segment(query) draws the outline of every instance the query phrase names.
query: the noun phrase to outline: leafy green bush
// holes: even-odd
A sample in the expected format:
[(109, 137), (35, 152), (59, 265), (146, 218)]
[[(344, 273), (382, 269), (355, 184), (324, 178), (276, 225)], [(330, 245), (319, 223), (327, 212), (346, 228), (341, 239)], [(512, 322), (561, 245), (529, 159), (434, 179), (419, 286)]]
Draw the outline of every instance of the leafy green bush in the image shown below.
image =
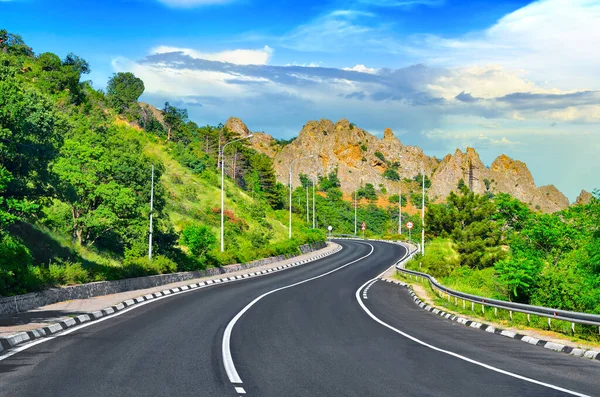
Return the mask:
[[(415, 260), (411, 262), (411, 266), (417, 270), (430, 274), (437, 278), (448, 276), (452, 271), (460, 266), (460, 256), (457, 250), (456, 244), (451, 239), (436, 239), (427, 244), (426, 255), (424, 256), (418, 256)], [(421, 267), (418, 266), (420, 262)]]
[(383, 175), (384, 177), (385, 178), (394, 181), (398, 181), (400, 180), (400, 176), (398, 172), (394, 169), (393, 168), (389, 168), (385, 170)]
[(377, 150), (374, 154), (375, 156), (383, 162), (385, 163), (386, 161), (385, 157), (382, 152), (378, 151)]
[(81, 263), (77, 263), (65, 262), (64, 264), (56, 263), (48, 265), (48, 275), (45, 281), (49, 284), (54, 286), (59, 285), (70, 285), (86, 283), (90, 281), (89, 272), (82, 267)]
[(216, 243), (216, 238), (211, 229), (205, 225), (192, 225), (187, 227), (182, 231), (181, 238), (181, 243), (188, 247), (190, 253), (197, 258), (203, 257), (211, 248)]
[(32, 257), (29, 251), (22, 242), (7, 234), (0, 232), (0, 296), (5, 296), (27, 292), (25, 288), (25, 282), (30, 276), (30, 267), (32, 263)]
[(129, 258), (124, 261), (122, 267), (118, 270), (120, 278), (129, 278), (163, 274), (177, 272), (177, 265), (170, 259), (164, 256), (158, 255), (150, 260), (146, 257)]

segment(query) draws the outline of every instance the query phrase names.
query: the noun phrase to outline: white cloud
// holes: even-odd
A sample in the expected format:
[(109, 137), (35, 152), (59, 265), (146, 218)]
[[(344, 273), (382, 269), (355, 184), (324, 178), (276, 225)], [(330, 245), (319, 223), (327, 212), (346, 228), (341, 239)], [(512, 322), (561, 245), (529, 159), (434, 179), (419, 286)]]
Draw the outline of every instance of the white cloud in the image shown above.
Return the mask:
[(543, 111), (537, 113), (541, 116), (541, 117), (555, 121), (570, 122), (600, 123), (600, 105), (588, 105), (579, 107), (571, 106), (564, 109)]
[(164, 4), (170, 7), (179, 8), (191, 8), (201, 6), (220, 4), (224, 4), (229, 3), (236, 0), (158, 0), (159, 2)]
[(205, 53), (192, 49), (164, 46), (160, 46), (153, 49), (151, 53), (158, 54), (180, 52), (195, 59), (202, 59), (214, 61), (225, 62), (240, 65), (266, 65), (269, 61), (273, 53), (273, 49), (267, 46), (261, 49), (250, 50), (248, 49), (241, 49), (229, 50), (213, 53)]
[(377, 69), (373, 68), (366, 67), (366, 66), (362, 64), (358, 64), (351, 68), (345, 67), (347, 68), (343, 68), (343, 70), (350, 71), (356, 71), (356, 72), (373, 74), (377, 73)]
[(459, 65), (486, 64), (496, 64), (508, 69), (524, 70), (539, 82), (562, 89), (583, 88), (593, 89), (600, 88), (600, 77), (597, 72), (600, 62), (600, 52), (594, 50), (600, 41), (600, 0), (540, 0), (525, 6), (503, 17), (493, 26), (482, 32), (475, 32), (463, 37), (450, 39), (433, 36), (417, 37), (413, 50), (416, 55), (439, 63)]

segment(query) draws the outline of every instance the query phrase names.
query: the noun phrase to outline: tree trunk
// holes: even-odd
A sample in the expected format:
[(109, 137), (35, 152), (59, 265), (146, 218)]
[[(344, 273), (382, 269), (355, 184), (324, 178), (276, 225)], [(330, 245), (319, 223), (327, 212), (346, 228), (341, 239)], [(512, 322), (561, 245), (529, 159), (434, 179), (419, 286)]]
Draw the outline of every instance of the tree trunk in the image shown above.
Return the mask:
[(170, 141), (171, 139), (171, 127), (168, 127), (167, 141)]

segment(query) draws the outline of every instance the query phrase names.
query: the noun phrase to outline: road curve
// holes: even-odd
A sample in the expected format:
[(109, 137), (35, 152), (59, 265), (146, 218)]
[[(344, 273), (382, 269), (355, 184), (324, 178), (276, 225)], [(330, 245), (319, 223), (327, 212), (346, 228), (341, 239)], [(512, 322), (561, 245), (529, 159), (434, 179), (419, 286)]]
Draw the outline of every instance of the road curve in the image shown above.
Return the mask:
[[(357, 301), (357, 291), (407, 252), (400, 246), (375, 242), (339, 241), (344, 249), (335, 255), (292, 269), (263, 277), (215, 286), (167, 298), (141, 307), (114, 318), (32, 347), (0, 362), (0, 396), (238, 396), (243, 394), (250, 396), (459, 396), (476, 394), (490, 396), (560, 396), (575, 392), (584, 395), (600, 395), (600, 363), (557, 354), (544, 349), (462, 326), (421, 310), (412, 302), (403, 288), (376, 281)], [(416, 342), (375, 321), (365, 310), (386, 324), (435, 347), (462, 355), (497, 369), (563, 388), (565, 392), (517, 378), (471, 363)], [(231, 361), (239, 378), (232, 383), (223, 358), (224, 336), (228, 327), (237, 316), (227, 339)]]

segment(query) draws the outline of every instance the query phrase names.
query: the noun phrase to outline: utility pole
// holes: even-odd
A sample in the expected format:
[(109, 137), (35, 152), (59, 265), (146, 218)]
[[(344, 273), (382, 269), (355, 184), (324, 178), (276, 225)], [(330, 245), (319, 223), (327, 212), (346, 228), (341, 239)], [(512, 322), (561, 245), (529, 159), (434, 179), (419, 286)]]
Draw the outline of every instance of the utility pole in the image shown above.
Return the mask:
[(316, 180), (316, 176), (314, 175), (312, 175), (313, 192), (312, 193), (313, 205), (313, 209), (312, 216), (313, 214), (312, 224), (312, 228), (315, 229), (316, 227), (315, 218), (316, 220), (316, 215), (315, 196)]
[[(221, 147), (219, 151), (221, 172), (221, 222), (220, 235), (221, 239), (220, 244), (220, 248), (221, 252), (224, 252), (224, 175), (225, 177), (224, 170), (224, 153), (226, 146), (235, 142), (250, 138), (254, 135), (252, 134), (229, 142)], [(220, 145), (220, 139), (219, 142)]]
[(400, 185), (399, 192), (399, 217), (398, 230), (398, 234), (401, 235), (402, 233), (402, 212), (401, 214), (402, 206), (402, 192), (401, 187)]
[(309, 203), (309, 185), (307, 180), (307, 183), (305, 187), (306, 193), (306, 219), (308, 225), (310, 222)]
[(422, 223), (422, 230), (421, 235), (422, 233), (421, 246), (421, 254), (425, 256), (425, 246), (424, 242), (425, 234), (425, 225), (424, 221), (425, 211), (425, 179), (424, 168), (424, 164), (423, 162), (422, 169), (422, 213), (421, 217)]
[(314, 155), (310, 155), (308, 156), (302, 157), (295, 159), (290, 162), (289, 171), (289, 239), (293, 238), (292, 237), (292, 167), (294, 162), (300, 160), (314, 157)]
[(354, 234), (356, 237), (357, 233), (357, 201), (358, 199), (357, 194), (358, 188), (354, 193)]
[(150, 213), (149, 237), (149, 241), (148, 256), (149, 260), (153, 259), (152, 258), (152, 246), (153, 224), (153, 205), (154, 183), (154, 165), (152, 165), (151, 187)]

